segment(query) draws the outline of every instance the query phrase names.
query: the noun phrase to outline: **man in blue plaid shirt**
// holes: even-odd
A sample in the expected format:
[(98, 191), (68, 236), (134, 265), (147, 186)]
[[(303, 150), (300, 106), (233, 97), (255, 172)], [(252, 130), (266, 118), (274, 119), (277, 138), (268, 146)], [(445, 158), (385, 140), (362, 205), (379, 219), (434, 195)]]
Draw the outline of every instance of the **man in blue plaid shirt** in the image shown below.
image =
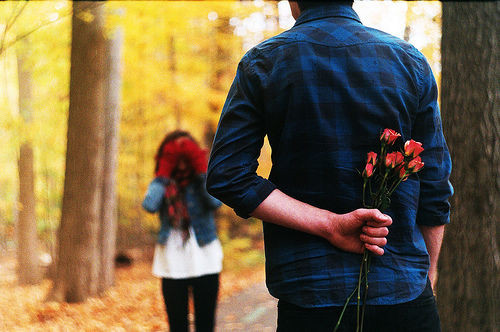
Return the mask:
[[(352, 3), (289, 1), (296, 23), (291, 29), (254, 47), (242, 58), (222, 112), (209, 163), (207, 186), (210, 193), (231, 207), (244, 219), (252, 216), (263, 220), (266, 260), (266, 282), (270, 293), (278, 299), (278, 331), (332, 331), (348, 295), (357, 285), (361, 253), (366, 249), (375, 254), (370, 268), (364, 331), (440, 331), (439, 319), (431, 286), (436, 280), (437, 262), (445, 225), (449, 222), (449, 199), (453, 190), (448, 180), (452, 163), (443, 135), (437, 99), (437, 86), (425, 57), (411, 45), (395, 37), (363, 25), (352, 8)], [(391, 206), (384, 215), (379, 210), (362, 209), (362, 180), (357, 170), (364, 168), (367, 152), (377, 148), (379, 135), (385, 127), (401, 133), (403, 141), (411, 139), (421, 142), (425, 149), (421, 155), (425, 168), (401, 184), (392, 196)], [(257, 161), (266, 134), (272, 149), (272, 169), (268, 180), (256, 175)], [(340, 330), (351, 331), (356, 327), (356, 309), (349, 305)]]

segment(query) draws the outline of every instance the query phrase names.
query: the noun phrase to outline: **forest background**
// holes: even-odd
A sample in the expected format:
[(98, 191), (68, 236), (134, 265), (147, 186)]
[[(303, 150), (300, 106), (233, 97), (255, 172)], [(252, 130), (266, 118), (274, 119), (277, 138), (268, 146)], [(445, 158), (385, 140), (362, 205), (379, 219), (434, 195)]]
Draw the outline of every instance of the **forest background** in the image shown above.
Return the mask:
[[(130, 2), (111, 1), (106, 4), (106, 26), (109, 37), (119, 30), (123, 36), (121, 63), (122, 82), (120, 107), (121, 111), (118, 168), (117, 176), (119, 229), (117, 247), (128, 248), (154, 243), (153, 237), (159, 226), (157, 218), (143, 211), (140, 206), (146, 188), (153, 175), (154, 155), (160, 141), (167, 132), (176, 129), (187, 129), (209, 150), (220, 113), (239, 60), (246, 51), (257, 43), (290, 27), (293, 23), (287, 2), (263, 1)], [(71, 32), (71, 3), (64, 1), (31, 2), (28, 4), (3, 2), (0, 6), (0, 22), (4, 22), (22, 6), (26, 6), (4, 38), (6, 46), (27, 33), (28, 42), (13, 44), (0, 55), (0, 189), (0, 251), (15, 249), (15, 225), (20, 207), (18, 203), (18, 149), (27, 135), (31, 138), (34, 150), (36, 217), (42, 252), (54, 257), (57, 231), (60, 219), (63, 190), (69, 96), (69, 83)], [(415, 44), (429, 58), (438, 81), (440, 74), (440, 3), (399, 2), (395, 3), (356, 3), (355, 7), (365, 24), (390, 32)], [(262, 227), (258, 221), (236, 222), (236, 216), (225, 206), (218, 221), (219, 231), (226, 254), (226, 266), (262, 262), (262, 250), (254, 251), (248, 236), (259, 236)], [(16, 55), (24, 52), (25, 66), (31, 70), (33, 90), (32, 119), (28, 124), (20, 115), (18, 103), (18, 69)], [(270, 151), (266, 142), (261, 155), (258, 173), (266, 177), (270, 169)], [(385, 19), (387, 12), (395, 19), (390, 22)], [(237, 254), (242, 250), (246, 252), (242, 259)]]
[[(117, 226), (116, 251), (136, 259), (149, 258), (159, 225), (157, 218), (144, 212), (140, 206), (145, 191), (153, 175), (154, 157), (158, 144), (166, 133), (174, 129), (188, 129), (205, 148), (210, 149), (220, 112), (240, 59), (246, 51), (261, 41), (291, 27), (294, 22), (286, 1), (109, 1), (103, 4), (105, 37), (114, 41), (116, 51), (114, 61), (116, 68), (119, 123), (116, 182)], [(11, 260), (20, 244), (18, 238), (20, 217), (27, 208), (20, 203), (20, 162), (24, 144), (29, 141), (33, 151), (34, 211), (37, 259), (49, 275), (57, 254), (58, 232), (62, 216), (67, 145), (68, 119), (70, 104), (70, 81), (73, 4), (67, 1), (10, 1), (0, 3), (0, 263)], [(441, 35), (446, 30), (442, 24), (442, 3), (434, 1), (355, 1), (354, 7), (364, 24), (388, 32), (412, 43), (427, 57), (441, 90)], [(218, 213), (217, 220), (219, 235), (224, 248), (224, 269), (236, 276), (242, 271), (260, 271), (264, 261), (260, 220), (242, 221), (225, 205)], [(27, 322), (35, 325), (60, 318), (49, 306), (40, 304), (49, 286), (44, 286), (28, 306), (35, 313), (18, 315), (10, 314), (3, 327), (18, 327)], [(258, 174), (267, 176), (270, 169), (270, 147), (265, 143), (259, 161)], [(12, 287), (15, 277), (0, 270), (0, 286)], [(151, 325), (163, 327), (162, 305), (157, 300), (152, 304), (160, 310)], [(83, 10), (78, 16), (82, 21), (91, 22), (95, 19), (91, 11)], [(3, 307), (21, 293), (15, 293), (12, 297), (0, 297), (0, 319)], [(452, 132), (453, 116), (444, 117), (445, 133)], [(491, 5), (482, 12), (498, 18), (498, 6)], [(29, 107), (23, 105), (25, 86), (29, 86)], [(497, 210), (485, 210), (486, 219), (494, 217)], [(146, 264), (138, 275), (143, 279), (149, 272)], [(499, 254), (494, 240), (487, 250)], [(474, 15), (474, 11), (462, 9), (461, 15)], [(492, 264), (490, 270), (498, 270), (497, 255), (493, 257), (497, 265)], [(446, 257), (459, 259), (458, 250)], [(74, 315), (67, 306), (66, 317)], [(454, 45), (461, 45), (462, 40), (454, 40)], [(498, 158), (488, 163), (497, 166)], [(498, 188), (491, 197), (498, 197)], [(492, 138), (498, 137), (497, 128)], [(497, 305), (489, 303), (489, 308)]]

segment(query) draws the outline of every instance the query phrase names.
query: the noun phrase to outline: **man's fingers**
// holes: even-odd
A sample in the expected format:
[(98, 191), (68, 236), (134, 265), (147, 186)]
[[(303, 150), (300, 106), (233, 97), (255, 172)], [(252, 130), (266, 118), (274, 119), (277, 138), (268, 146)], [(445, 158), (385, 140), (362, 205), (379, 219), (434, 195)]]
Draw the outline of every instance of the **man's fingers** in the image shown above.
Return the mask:
[(360, 240), (365, 243), (368, 244), (377, 245), (375, 246), (381, 247), (385, 246), (387, 243), (387, 239), (384, 237), (372, 237), (368, 236), (365, 234), (361, 234), (360, 236)]
[(364, 245), (366, 249), (370, 251), (376, 255), (380, 256), (384, 254), (384, 250), (378, 246), (366, 243)]
[(384, 237), (388, 235), (389, 233), (389, 231), (387, 227), (373, 227), (365, 226), (362, 228), (362, 232), (369, 236), (376, 237)]
[(392, 224), (392, 220), (387, 221), (381, 222), (375, 221), (377, 222), (371, 221), (367, 221), (366, 224), (368, 226), (378, 228), (383, 227), (387, 227), (391, 225)]

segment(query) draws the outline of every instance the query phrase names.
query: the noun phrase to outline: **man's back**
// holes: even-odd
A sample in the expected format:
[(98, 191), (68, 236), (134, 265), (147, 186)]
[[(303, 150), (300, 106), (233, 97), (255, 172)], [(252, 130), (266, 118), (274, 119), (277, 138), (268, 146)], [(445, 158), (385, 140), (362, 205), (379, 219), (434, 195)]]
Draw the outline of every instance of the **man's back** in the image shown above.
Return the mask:
[[(246, 217), (274, 187), (297, 200), (337, 213), (346, 213), (361, 207), (361, 177), (357, 171), (363, 168), (367, 152), (375, 149), (382, 128), (391, 128), (401, 133), (403, 140), (413, 139), (421, 141), (429, 152), (421, 179), (413, 175), (393, 195), (391, 209), (387, 212), (393, 219), (385, 254), (373, 260), (370, 275), (369, 304), (393, 304), (408, 301), (418, 296), (424, 287), (429, 263), (425, 243), (417, 224), (442, 224), (448, 222), (448, 204), (446, 200), (451, 191), (447, 178), (449, 171), (449, 156), (441, 133), (436, 86), (425, 58), (412, 46), (390, 35), (363, 26), (351, 7), (336, 5), (304, 11), (292, 29), (262, 43), (247, 53), (242, 60), (222, 114), (209, 171), (218, 174), (218, 183), (212, 187), (223, 201), (234, 208), (242, 216)], [(360, 256), (340, 250), (324, 239), (264, 221), (267, 284), (271, 294), (282, 300), (305, 307), (341, 305), (357, 282)], [(256, 160), (266, 133), (271, 146), (273, 167), (268, 181), (255, 175)]]
[[(402, 132), (403, 140), (409, 139), (419, 106), (418, 71), (425, 61), (418, 51), (408, 44), (388, 34), (363, 26), (352, 11), (347, 11), (343, 7), (329, 12), (325, 10), (323, 15), (310, 11), (300, 18), (292, 29), (261, 44), (248, 53), (248, 70), (251, 74), (251, 82), (258, 86), (263, 100), (261, 107), (273, 153), (272, 157), (273, 165), (270, 180), (283, 190), (302, 193), (336, 193), (357, 206), (359, 201), (353, 202), (353, 198), (357, 199), (360, 186), (355, 188), (350, 181), (361, 182), (356, 170), (363, 167), (367, 152), (376, 148), (381, 130), (386, 127)], [(316, 202), (328, 208), (332, 202)], [(352, 177), (351, 181), (342, 180), (344, 176)], [(332, 183), (342, 186), (332, 189)]]

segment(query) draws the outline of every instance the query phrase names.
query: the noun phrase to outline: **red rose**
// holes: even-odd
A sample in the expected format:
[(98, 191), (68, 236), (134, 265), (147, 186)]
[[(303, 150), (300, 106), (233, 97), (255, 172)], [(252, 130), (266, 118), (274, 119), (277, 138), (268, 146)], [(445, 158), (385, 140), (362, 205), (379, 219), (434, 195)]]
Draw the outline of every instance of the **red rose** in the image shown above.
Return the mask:
[(373, 164), (369, 163), (367, 163), (363, 172), (362, 176), (366, 178), (370, 178), (373, 174)]
[(207, 152), (197, 145), (198, 144), (191, 140), (183, 137), (177, 140), (179, 146), (182, 153), (190, 163), (191, 166), (197, 174), (206, 173), (208, 160), (207, 159)]
[(401, 136), (400, 133), (397, 132), (391, 129), (386, 128), (383, 132), (380, 137), (380, 141), (392, 145), (395, 141), (397, 138)]
[(424, 164), (419, 156), (418, 156), (412, 160), (408, 163), (408, 170), (412, 172), (413, 173), (415, 173), (419, 171), (423, 168)]
[(387, 154), (385, 160), (385, 166), (389, 168), (394, 168), (402, 163), (404, 159), (403, 155), (399, 152), (393, 152)]
[(396, 166), (402, 164), (404, 160), (404, 157), (402, 153), (400, 152), (395, 152), (396, 156), (395, 157), (395, 164)]
[(411, 139), (404, 144), (404, 154), (409, 157), (414, 158), (418, 156), (424, 149), (421, 144), (423, 143), (417, 142)]
[(369, 152), (367, 155), (367, 163), (370, 164), (375, 165), (376, 163), (377, 157), (377, 153), (373, 152)]
[(386, 167), (390, 168), (394, 168), (395, 166), (395, 153), (393, 152), (391, 153), (389, 153), (386, 155), (384, 163)]

